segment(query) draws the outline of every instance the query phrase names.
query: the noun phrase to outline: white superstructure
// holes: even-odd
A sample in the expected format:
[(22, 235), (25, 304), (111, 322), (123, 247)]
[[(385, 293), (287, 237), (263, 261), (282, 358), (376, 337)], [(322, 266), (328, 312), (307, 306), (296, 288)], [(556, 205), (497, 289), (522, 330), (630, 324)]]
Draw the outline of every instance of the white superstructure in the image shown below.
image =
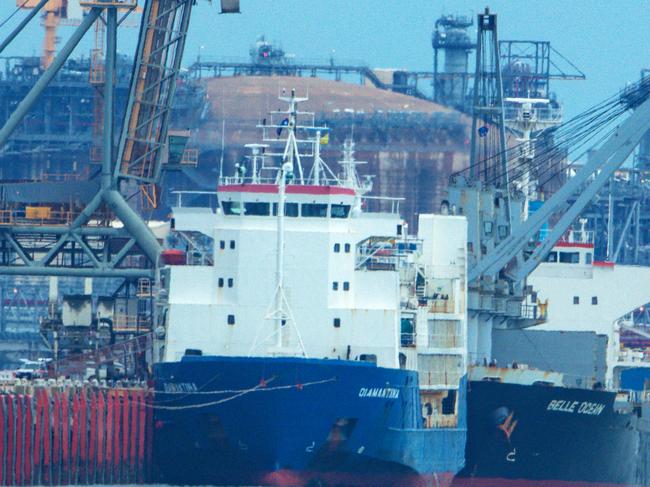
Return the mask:
[(545, 310), (546, 321), (534, 328), (538, 330), (567, 331), (590, 331), (608, 337), (607, 367), (608, 385), (613, 386), (617, 368), (641, 365), (638, 357), (629, 351), (621, 349), (619, 340), (620, 322), (633, 311), (649, 302), (650, 292), (647, 285), (650, 280), (650, 267), (622, 265), (607, 262), (594, 261), (593, 235), (583, 232), (572, 232), (568, 238), (558, 242), (549, 254), (547, 262), (540, 264), (527, 280), (536, 292), (537, 304), (542, 306)]
[[(224, 179), (218, 189), (219, 209), (178, 207), (173, 210), (172, 230), (169, 241), (178, 247), (189, 242), (204, 242), (201, 253), (196, 245), (188, 245), (185, 264), (168, 266), (165, 278), (168, 295), (159, 315), (166, 317), (158, 332), (158, 360), (177, 361), (189, 350), (206, 355), (255, 356), (294, 356), (371, 361), (382, 367), (418, 370), (425, 400), (438, 411), (449, 390), (456, 390), (466, 370), (467, 330), (466, 307), (466, 250), (467, 226), (465, 217), (444, 215), (420, 215), (418, 235), (409, 236), (406, 225), (397, 212), (375, 213), (363, 211), (368, 184), (349, 174), (353, 170), (351, 144), (346, 144), (343, 177), (337, 178), (325, 165), (316, 184), (303, 176), (296, 144), (309, 140), (298, 134), (297, 110), (293, 104), (289, 114), (280, 124), (264, 124), (263, 129), (286, 141), (288, 149), (279, 151), (283, 173), (269, 174), (273, 164), (256, 158), (254, 175), (239, 167), (237, 177)], [(280, 281), (286, 300), (286, 307), (278, 314), (277, 289)], [(278, 201), (284, 200), (284, 215), (278, 215)], [(296, 174), (282, 185), (281, 174)], [(293, 169), (285, 166), (291, 160)]]

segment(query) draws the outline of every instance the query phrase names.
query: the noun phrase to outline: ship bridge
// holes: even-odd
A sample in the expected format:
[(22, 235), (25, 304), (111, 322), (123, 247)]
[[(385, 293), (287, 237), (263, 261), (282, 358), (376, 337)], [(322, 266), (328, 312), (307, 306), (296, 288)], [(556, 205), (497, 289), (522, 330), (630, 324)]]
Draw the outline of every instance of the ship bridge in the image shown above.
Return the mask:
[[(353, 189), (339, 186), (317, 185), (287, 185), (284, 213), (286, 217), (348, 218), (357, 198)], [(277, 216), (278, 185), (272, 182), (256, 184), (227, 184), (219, 187), (218, 192), (220, 208), (225, 216)]]

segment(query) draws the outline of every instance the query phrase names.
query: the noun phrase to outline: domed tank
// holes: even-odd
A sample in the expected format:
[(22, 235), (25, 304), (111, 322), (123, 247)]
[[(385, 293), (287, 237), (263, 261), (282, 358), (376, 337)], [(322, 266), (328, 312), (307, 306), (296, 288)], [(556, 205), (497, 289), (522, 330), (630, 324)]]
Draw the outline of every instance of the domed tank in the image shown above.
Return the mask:
[[(277, 95), (295, 89), (298, 96), (308, 96), (309, 100), (300, 105), (301, 110), (316, 112), (316, 124), (330, 127), (329, 143), (321, 148), (322, 159), (336, 172), (346, 138), (354, 137), (356, 159), (369, 162), (359, 168), (361, 175), (374, 175), (373, 196), (403, 197), (400, 212), (415, 230), (418, 213), (438, 212), (446, 190), (449, 175), (468, 165), (469, 129), (470, 119), (459, 112), (428, 101), (368, 86), (314, 78), (282, 77), (224, 77), (204, 80), (208, 98), (208, 103), (196, 138), (201, 154), (197, 170), (212, 184), (216, 184), (221, 155), (222, 120), (225, 120), (225, 149), (223, 175), (232, 174), (236, 163), (243, 159), (245, 152), (244, 144), (260, 141), (260, 132), (255, 126), (263, 120), (268, 112), (282, 108)], [(312, 161), (302, 162), (308, 172)]]

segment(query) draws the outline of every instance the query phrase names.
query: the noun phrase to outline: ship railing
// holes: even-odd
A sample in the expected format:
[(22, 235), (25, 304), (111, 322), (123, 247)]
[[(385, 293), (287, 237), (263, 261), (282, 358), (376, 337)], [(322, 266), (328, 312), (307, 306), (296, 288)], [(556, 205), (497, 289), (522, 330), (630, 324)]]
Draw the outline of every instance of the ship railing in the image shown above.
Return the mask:
[(356, 262), (355, 269), (365, 268), (369, 270), (397, 270), (398, 253), (397, 248), (393, 246), (392, 242), (388, 241), (381, 242), (369, 242), (365, 244), (358, 245), (356, 251)]
[(428, 301), (429, 305), (429, 312), (434, 313), (455, 313), (455, 304), (454, 300), (447, 297), (447, 299), (434, 297)]
[(185, 245), (186, 249), (186, 265), (195, 266), (213, 266), (214, 239), (198, 231), (183, 231), (175, 230), (169, 235), (177, 239), (181, 240), (182, 242), (175, 241), (170, 243), (172, 247), (178, 247), (180, 243)]
[(88, 167), (83, 170), (78, 172), (72, 173), (42, 173), (41, 180), (45, 182), (63, 182), (78, 181), (87, 180), (89, 176), (90, 172)]
[(79, 213), (68, 210), (55, 210), (47, 206), (27, 206), (19, 209), (4, 209), (0, 210), (0, 225), (69, 225)]
[(636, 362), (638, 363), (647, 362), (650, 355), (647, 351), (638, 351), (629, 349), (625, 349), (619, 351), (616, 357), (618, 362)]
[(525, 319), (536, 320), (546, 320), (546, 315), (539, 312), (539, 308), (537, 304), (529, 304), (521, 303), (521, 311), (520, 316)]
[[(219, 179), (219, 186), (226, 186), (248, 184), (269, 184), (274, 185), (278, 183), (277, 178), (273, 177), (247, 176), (242, 177), (240, 176), (225, 176)], [(330, 178), (320, 178), (320, 186), (342, 186), (340, 179)], [(266, 167), (263, 169), (280, 169), (278, 168)]]
[(138, 333), (147, 331), (151, 331), (151, 322), (150, 318), (146, 316), (125, 314), (126, 313), (118, 313), (113, 316), (113, 332), (120, 333)]
[(434, 428), (453, 428), (457, 427), (458, 423), (458, 419), (456, 415), (438, 415), (425, 416), (425, 428), (429, 429)]
[[(537, 122), (542, 123), (549, 123), (553, 124), (562, 122), (563, 112), (561, 107), (544, 106), (544, 107), (536, 106), (538, 107), (533, 107), (534, 116)], [(505, 121), (515, 121), (518, 119), (521, 109), (518, 105), (511, 105), (507, 104), (504, 108), (504, 117)]]
[[(402, 197), (395, 197), (373, 196), (362, 196), (362, 202), (369, 202), (378, 201), (383, 211), (387, 212), (391, 214), (399, 214), (400, 203), (406, 199)], [(386, 203), (389, 207), (388, 211), (385, 209)]]
[(356, 269), (366, 268), (368, 270), (396, 270), (401, 259), (411, 254), (420, 252), (422, 247), (422, 241), (414, 239), (404, 240), (398, 240), (393, 237), (372, 236), (357, 244), (356, 249)]
[(594, 244), (594, 232), (585, 230), (571, 230), (563, 235), (560, 239), (558, 243), (566, 243), (589, 244)]

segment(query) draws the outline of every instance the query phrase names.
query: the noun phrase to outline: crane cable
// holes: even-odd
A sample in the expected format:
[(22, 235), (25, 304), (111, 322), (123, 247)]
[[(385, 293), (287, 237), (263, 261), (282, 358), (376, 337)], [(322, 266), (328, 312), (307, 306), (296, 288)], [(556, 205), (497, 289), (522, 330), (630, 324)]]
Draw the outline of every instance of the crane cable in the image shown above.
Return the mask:
[[(532, 168), (523, 167), (519, 172), (511, 175), (510, 180), (515, 181), (531, 169), (540, 168), (559, 156), (557, 160), (550, 163), (540, 174), (547, 173), (558, 165), (563, 159), (564, 151), (568, 154), (574, 152), (588, 141), (592, 140), (595, 136), (614, 120), (627, 111), (629, 107), (638, 104), (647, 98), (647, 93), (650, 86), (650, 80), (644, 79), (636, 83), (626, 90), (627, 101), (617, 93), (561, 125), (544, 130), (537, 138), (554, 135), (553, 143), (535, 157), (536, 162)], [(487, 174), (487, 166), (490, 160), (497, 161), (505, 151), (501, 151), (452, 174), (452, 178), (478, 166), (483, 166), (487, 182), (496, 182), (503, 178), (503, 169), (499, 172), (495, 164), (488, 179)], [(531, 141), (524, 141), (506, 149), (508, 156), (509, 172), (529, 164), (529, 160), (520, 160), (517, 148), (521, 148)], [(555, 176), (557, 172), (550, 177)]]
[(20, 5), (7, 17), (1, 22), (0, 23), (0, 28), (4, 27), (20, 10), (21, 9), (27, 4), (29, 0), (24, 0), (24, 2)]

